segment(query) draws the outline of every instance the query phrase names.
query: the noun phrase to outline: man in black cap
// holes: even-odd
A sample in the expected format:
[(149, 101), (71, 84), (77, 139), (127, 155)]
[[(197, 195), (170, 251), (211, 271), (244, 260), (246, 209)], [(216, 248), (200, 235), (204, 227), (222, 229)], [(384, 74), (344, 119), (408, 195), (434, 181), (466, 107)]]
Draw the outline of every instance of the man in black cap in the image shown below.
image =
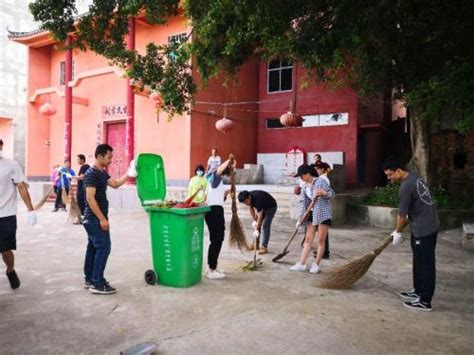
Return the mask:
[(3, 140), (0, 138), (0, 251), (3, 260), (7, 267), (6, 272), (11, 288), (16, 290), (20, 285), (20, 281), (14, 269), (14, 255), (13, 250), (16, 250), (17, 210), (17, 193), (18, 191), (28, 209), (28, 225), (33, 226), (36, 222), (36, 217), (28, 190), (28, 186), (19, 164), (14, 160), (3, 158)]
[[(244, 190), (239, 193), (238, 198), (239, 202), (243, 203), (249, 207), (249, 211), (253, 221), (252, 226), (254, 229), (254, 236), (256, 239), (260, 236), (260, 232), (263, 226), (262, 239), (262, 244), (259, 250), (259, 254), (268, 254), (268, 245), (270, 237), (271, 224), (277, 210), (277, 201), (267, 192), (259, 190), (249, 191)], [(258, 248), (258, 245), (254, 245), (253, 248)]]

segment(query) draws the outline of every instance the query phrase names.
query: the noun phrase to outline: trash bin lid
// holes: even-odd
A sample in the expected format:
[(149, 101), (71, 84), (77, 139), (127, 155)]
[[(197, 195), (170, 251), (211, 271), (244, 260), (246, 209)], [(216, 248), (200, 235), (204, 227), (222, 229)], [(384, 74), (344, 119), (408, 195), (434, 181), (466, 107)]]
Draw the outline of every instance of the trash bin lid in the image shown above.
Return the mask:
[(162, 157), (160, 155), (149, 153), (140, 153), (136, 159), (137, 181), (136, 179), (137, 192), (143, 206), (153, 204), (164, 200), (166, 196), (166, 183), (164, 165)]

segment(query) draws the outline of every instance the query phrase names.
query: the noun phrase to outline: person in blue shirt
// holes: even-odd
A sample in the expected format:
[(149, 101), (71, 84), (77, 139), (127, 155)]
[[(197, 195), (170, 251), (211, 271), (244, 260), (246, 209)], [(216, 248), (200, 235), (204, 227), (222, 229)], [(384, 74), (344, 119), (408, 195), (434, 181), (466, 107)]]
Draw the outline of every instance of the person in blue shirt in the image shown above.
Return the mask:
[(55, 207), (52, 212), (57, 212), (60, 207), (63, 211), (67, 211), (65, 207), (62, 200), (62, 192), (63, 186), (67, 195), (69, 195), (69, 190), (71, 185), (71, 181), (72, 177), (76, 175), (74, 170), (71, 167), (70, 161), (66, 160), (64, 163), (63, 167), (60, 168), (56, 178), (58, 192), (56, 196)]

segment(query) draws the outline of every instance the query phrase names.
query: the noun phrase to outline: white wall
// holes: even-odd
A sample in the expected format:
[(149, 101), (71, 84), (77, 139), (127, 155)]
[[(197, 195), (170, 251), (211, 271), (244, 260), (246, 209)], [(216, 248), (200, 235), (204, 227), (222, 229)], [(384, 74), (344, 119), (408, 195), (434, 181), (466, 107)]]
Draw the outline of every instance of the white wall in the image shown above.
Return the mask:
[(27, 90), (27, 47), (9, 40), (7, 30), (23, 32), (32, 30), (38, 27), (34, 22), (32, 16), (28, 11), (28, 0), (0, 0), (0, 76), (2, 79), (0, 85), (0, 117), (10, 118), (12, 127), (13, 137), (13, 145), (12, 149), (14, 158), (23, 166), (25, 157), (25, 130)]
[[(265, 184), (275, 184), (288, 182), (294, 180), (286, 173), (286, 153), (257, 153), (257, 164), (263, 166), (263, 180)], [(322, 152), (311, 152), (306, 154), (306, 160), (308, 164), (312, 163), (314, 154), (319, 153), (321, 156), (323, 161), (328, 163), (332, 168), (334, 164), (344, 164), (344, 152)]]

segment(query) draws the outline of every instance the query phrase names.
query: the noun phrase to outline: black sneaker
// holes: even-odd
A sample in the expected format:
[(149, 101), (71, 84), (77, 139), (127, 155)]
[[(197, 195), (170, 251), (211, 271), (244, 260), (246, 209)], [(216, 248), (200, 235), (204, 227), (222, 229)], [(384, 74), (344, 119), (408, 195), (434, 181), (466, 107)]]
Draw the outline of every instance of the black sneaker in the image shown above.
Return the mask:
[(404, 292), (400, 292), (399, 295), (401, 298), (406, 299), (412, 301), (414, 301), (420, 298), (420, 296), (414, 292), (416, 291), (414, 290), (409, 290), (411, 291)]
[(98, 287), (91, 285), (89, 289), (90, 292), (94, 294), (105, 294), (103, 295), (109, 294), (113, 294), (117, 292), (115, 288), (112, 287), (107, 284), (104, 285), (99, 287)]
[(408, 302), (404, 302), (404, 306), (410, 309), (420, 311), (432, 311), (432, 308), (431, 303), (422, 302), (418, 300), (414, 301)]
[[(83, 285), (83, 288), (86, 289), (90, 289), (92, 285), (93, 284), (89, 281), (85, 281)], [(109, 281), (105, 280), (105, 285), (109, 285)]]
[(16, 289), (20, 287), (20, 281), (15, 271), (15, 270), (12, 271), (8, 273), (8, 271), (6, 274), (8, 278), (10, 285), (12, 289)]
[(58, 212), (58, 208), (55, 208), (51, 211), (54, 212)]

